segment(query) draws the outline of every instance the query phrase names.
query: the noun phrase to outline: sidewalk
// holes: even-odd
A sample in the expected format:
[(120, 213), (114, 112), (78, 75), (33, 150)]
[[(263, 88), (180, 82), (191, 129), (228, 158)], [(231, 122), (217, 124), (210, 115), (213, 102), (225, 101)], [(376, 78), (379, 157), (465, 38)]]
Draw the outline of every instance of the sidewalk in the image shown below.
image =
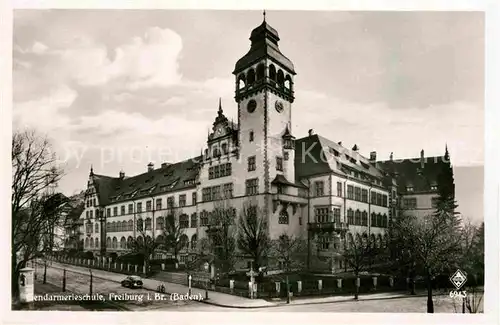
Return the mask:
[[(261, 299), (251, 299), (213, 291), (208, 290), (208, 300), (204, 299), (201, 302), (222, 307), (239, 308), (255, 308), (276, 306), (277, 304)], [(188, 286), (160, 281), (153, 279), (143, 278), (143, 288), (157, 292), (157, 287), (163, 284), (166, 289), (166, 293), (171, 294), (171, 293), (188, 294)], [(127, 276), (122, 274), (100, 270), (92, 269), (93, 276), (116, 282), (120, 282)], [(53, 262), (52, 267), (59, 268), (64, 268), (69, 271), (89, 275), (88, 268), (84, 268), (67, 264), (57, 262)], [(205, 289), (193, 288), (191, 290), (191, 294), (199, 294), (205, 299)]]

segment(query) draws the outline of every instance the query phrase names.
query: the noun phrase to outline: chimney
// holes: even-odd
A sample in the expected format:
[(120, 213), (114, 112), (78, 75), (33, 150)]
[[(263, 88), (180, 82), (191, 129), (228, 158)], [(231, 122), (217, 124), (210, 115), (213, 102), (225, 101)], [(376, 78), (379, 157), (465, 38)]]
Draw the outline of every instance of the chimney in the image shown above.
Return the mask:
[(371, 152), (370, 153), (370, 161), (375, 162), (376, 160), (376, 155), (377, 157), (376, 152), (377, 151), (373, 151)]
[(357, 152), (359, 149), (357, 145), (355, 144), (352, 148), (352, 150)]
[(120, 179), (124, 179), (125, 178), (125, 174), (123, 170), (122, 169), (119, 173), (119, 177)]
[(154, 165), (151, 161), (147, 166), (148, 168), (148, 172), (150, 172), (154, 170)]
[(338, 144), (340, 146), (342, 146), (342, 141), (339, 141)]
[(420, 166), (423, 171), (424, 165), (424, 159), (425, 161), (424, 154), (424, 150), (422, 149), (420, 153)]
[(313, 129), (309, 129), (308, 134), (310, 136), (312, 136), (314, 134)]
[(393, 152), (391, 152), (390, 157), (390, 161), (393, 161)]

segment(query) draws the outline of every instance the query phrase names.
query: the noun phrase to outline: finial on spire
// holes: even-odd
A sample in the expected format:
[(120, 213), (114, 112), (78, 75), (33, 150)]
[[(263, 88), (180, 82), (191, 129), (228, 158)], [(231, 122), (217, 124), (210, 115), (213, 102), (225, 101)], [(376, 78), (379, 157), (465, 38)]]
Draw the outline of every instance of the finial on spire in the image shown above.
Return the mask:
[(93, 165), (91, 164), (90, 172), (90, 176), (93, 176)]
[(266, 22), (266, 12), (264, 8), (263, 13), (263, 21)]
[(218, 108), (219, 112), (219, 113), (223, 113), (222, 112), (221, 97), (219, 97), (219, 110)]

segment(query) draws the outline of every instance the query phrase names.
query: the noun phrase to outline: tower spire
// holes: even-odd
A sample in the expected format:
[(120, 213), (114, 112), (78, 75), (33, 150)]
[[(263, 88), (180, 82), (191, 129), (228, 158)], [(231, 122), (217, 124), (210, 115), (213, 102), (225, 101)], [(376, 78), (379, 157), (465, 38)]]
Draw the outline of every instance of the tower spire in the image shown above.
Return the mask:
[(93, 176), (94, 175), (93, 170), (93, 165), (91, 164), (90, 172), (90, 176)]
[(219, 97), (219, 104), (218, 113), (221, 114), (223, 113), (222, 108), (221, 101), (221, 97)]
[(263, 22), (266, 22), (266, 12), (264, 8), (263, 13)]

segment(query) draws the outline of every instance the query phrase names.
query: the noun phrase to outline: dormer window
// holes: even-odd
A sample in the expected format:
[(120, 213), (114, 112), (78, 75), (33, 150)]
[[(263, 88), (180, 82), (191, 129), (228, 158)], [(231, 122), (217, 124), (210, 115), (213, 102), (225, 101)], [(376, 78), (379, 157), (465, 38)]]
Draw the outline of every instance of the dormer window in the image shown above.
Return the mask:
[(415, 189), (411, 186), (409, 186), (406, 188), (407, 192), (413, 192), (414, 190)]
[(436, 191), (437, 189), (437, 185), (431, 185), (431, 190)]

